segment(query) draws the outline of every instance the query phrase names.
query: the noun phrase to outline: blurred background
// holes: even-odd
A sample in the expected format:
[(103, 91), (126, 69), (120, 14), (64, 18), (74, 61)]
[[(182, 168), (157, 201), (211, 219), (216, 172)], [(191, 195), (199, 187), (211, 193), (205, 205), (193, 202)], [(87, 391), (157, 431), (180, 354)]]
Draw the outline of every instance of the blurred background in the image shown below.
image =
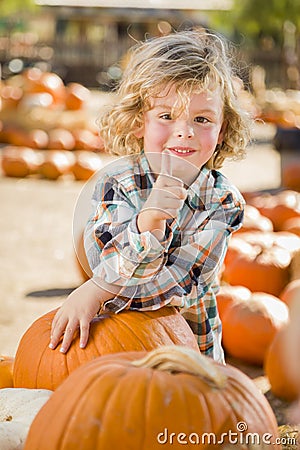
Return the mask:
[[(298, 148), (300, 119), (299, 29), (300, 23), (300, 0), (271, 0), (264, 5), (258, 0), (197, 0), (124, 0), (123, 4), (115, 0), (0, 0), (0, 60), (1, 76), (0, 143), (21, 146), (37, 149), (90, 150), (95, 153), (103, 148), (98, 135), (96, 119), (104, 104), (113, 98), (113, 90), (122, 75), (128, 49), (137, 42), (147, 37), (167, 34), (174, 30), (198, 28), (213, 29), (225, 35), (233, 44), (239, 68), (238, 74), (243, 81), (244, 87), (239, 96), (241, 101), (260, 125), (253, 130), (254, 141), (272, 141), (278, 153), (275, 168), (273, 163), (265, 170), (261, 181), (257, 181), (257, 188), (273, 187), (282, 181), (282, 165), (295, 160), (294, 148)], [(35, 152), (31, 154), (32, 167), (27, 169), (29, 174), (36, 172), (47, 177), (47, 170), (40, 169), (42, 160), (51, 156)], [(22, 154), (14, 149), (6, 149), (3, 155), (11, 160)], [(69, 164), (77, 160), (79, 154), (60, 154), (60, 160), (69, 158)], [(1, 164), (5, 175), (17, 175), (8, 163)], [(245, 177), (242, 189), (249, 189)], [(93, 154), (93, 164), (97, 165), (97, 160)], [(88, 155), (80, 156), (87, 161)]]

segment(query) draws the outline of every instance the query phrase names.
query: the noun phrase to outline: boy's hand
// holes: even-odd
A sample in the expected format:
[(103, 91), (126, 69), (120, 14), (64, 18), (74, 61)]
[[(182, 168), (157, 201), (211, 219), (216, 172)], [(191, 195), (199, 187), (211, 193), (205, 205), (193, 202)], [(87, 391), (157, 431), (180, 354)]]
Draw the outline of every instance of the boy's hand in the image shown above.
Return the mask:
[(74, 335), (78, 328), (80, 329), (80, 347), (83, 348), (86, 346), (88, 340), (90, 323), (95, 316), (99, 309), (100, 305), (99, 301), (98, 288), (92, 280), (88, 280), (88, 281), (72, 292), (62, 306), (58, 311), (55, 316), (52, 323), (51, 336), (49, 347), (55, 349), (63, 335), (63, 338), (60, 350), (63, 354), (67, 352), (72, 342)]
[(180, 210), (182, 208), (187, 195), (187, 192), (181, 180), (172, 176), (172, 155), (169, 150), (165, 150), (162, 154), (161, 170), (148, 198), (139, 214), (138, 221), (138, 226), (140, 231), (152, 231), (152, 229), (158, 229), (163, 230), (165, 226), (164, 220), (177, 217)]

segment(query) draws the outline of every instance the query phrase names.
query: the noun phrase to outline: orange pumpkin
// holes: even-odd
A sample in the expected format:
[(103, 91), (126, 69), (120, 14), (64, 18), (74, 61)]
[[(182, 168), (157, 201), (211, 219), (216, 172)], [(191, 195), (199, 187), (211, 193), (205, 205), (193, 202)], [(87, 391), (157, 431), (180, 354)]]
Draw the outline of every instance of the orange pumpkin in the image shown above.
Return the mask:
[(287, 284), (279, 296), (280, 299), (289, 306), (291, 304), (297, 301), (300, 305), (300, 279), (295, 279)]
[(63, 150), (73, 150), (75, 146), (75, 140), (71, 131), (68, 130), (63, 128), (54, 128), (49, 131), (49, 137), (48, 148), (58, 150), (58, 149)]
[(85, 107), (90, 99), (91, 98), (91, 94), (90, 90), (81, 84), (79, 83), (71, 82), (73, 83), (69, 83), (66, 87), (66, 92), (65, 103), (66, 109), (71, 110), (79, 110)]
[(76, 151), (76, 161), (72, 167), (72, 171), (74, 176), (76, 180), (81, 181), (85, 181), (92, 177), (95, 173), (103, 167), (103, 161), (99, 155), (89, 151)]
[(18, 127), (14, 127), (10, 126), (6, 131), (7, 139), (11, 145), (27, 147), (34, 149), (46, 149), (48, 145), (49, 138), (47, 132), (41, 129), (36, 129), (28, 130)]
[(278, 435), (276, 419), (268, 402), (249, 377), (232, 366), (219, 364), (205, 356), (177, 346), (159, 348), (149, 353), (139, 352), (129, 352), (103, 356), (88, 363), (72, 373), (64, 383), (52, 395), (48, 401), (35, 417), (26, 440), (24, 450), (62, 450), (143, 449), (160, 450), (164, 443), (167, 448), (178, 450), (184, 448), (206, 448), (219, 447), (218, 441), (223, 443), (225, 447), (230, 441), (229, 433), (236, 433), (239, 438), (238, 448), (247, 448), (241, 445), (241, 440), (245, 434), (240, 427), (247, 425), (247, 433), (255, 433), (259, 440), (268, 432), (274, 442)]
[(58, 74), (51, 72), (44, 72), (37, 68), (31, 68), (24, 71), (23, 75), (25, 82), (25, 91), (31, 93), (48, 93), (53, 97), (53, 101), (57, 104), (63, 104), (65, 100), (65, 86), (62, 79)]
[(2, 106), (1, 110), (7, 110), (16, 109), (18, 106), (23, 96), (23, 91), (21, 87), (8, 85), (2, 85), (0, 91), (0, 95)]
[(263, 216), (268, 217), (272, 221), (275, 231), (279, 231), (283, 229), (283, 225), (285, 221), (291, 218), (300, 216), (300, 193), (292, 190), (284, 190), (280, 192), (275, 194), (271, 194), (249, 195), (247, 202), (257, 208)]
[(288, 307), (279, 299), (269, 294), (256, 292), (252, 294), (251, 299), (236, 299), (225, 311), (222, 322), (223, 328), (223, 345), (226, 353), (229, 355), (249, 363), (259, 365), (263, 364), (266, 352), (273, 339), (275, 334), (288, 320)]
[(246, 204), (244, 210), (244, 215), (243, 226), (236, 233), (241, 233), (255, 230), (264, 231), (273, 231), (273, 225), (272, 221), (268, 218), (263, 216), (256, 207)]
[(300, 237), (300, 216), (298, 217), (290, 218), (283, 223), (282, 228), (285, 231), (287, 231), (295, 234)]
[(77, 367), (98, 356), (123, 351), (150, 350), (163, 345), (172, 344), (186, 345), (199, 351), (195, 338), (189, 326), (183, 317), (172, 307), (167, 307), (154, 311), (145, 312), (135, 311), (127, 311), (113, 315), (104, 315), (91, 321), (89, 341), (85, 349), (79, 349), (79, 335), (75, 336), (70, 349), (65, 355), (60, 352), (58, 346), (54, 351), (48, 347), (49, 343), (51, 326), (55, 311), (50, 312), (37, 319), (24, 334), (20, 342), (15, 356), (14, 373), (14, 386), (17, 387), (54, 389)]
[(37, 152), (29, 148), (25, 147), (20, 147), (12, 146), (8, 145), (2, 149), (2, 154), (1, 163), (3, 172), (6, 176), (15, 177), (25, 177), (32, 174), (36, 173), (38, 169), (39, 165), (41, 161), (41, 155)]
[(286, 359), (286, 344), (285, 337), (287, 324), (276, 333), (267, 351), (264, 362), (264, 371), (268, 378), (270, 383), (271, 389), (274, 395), (285, 400), (291, 401), (296, 400), (299, 396), (299, 386), (296, 386), (293, 380), (289, 375), (289, 370)]
[(103, 143), (100, 138), (100, 137), (96, 135), (93, 131), (86, 129), (77, 129), (72, 132), (75, 139), (75, 150), (79, 150), (98, 151), (103, 149)]
[(9, 388), (13, 387), (13, 370), (14, 358), (10, 356), (6, 356), (0, 355), (0, 389), (5, 388)]
[(245, 300), (245, 301), (251, 298), (251, 291), (247, 288), (243, 286), (234, 286), (221, 284), (220, 289), (216, 297), (218, 310), (221, 321), (222, 321), (224, 315), (227, 308), (235, 302), (241, 299)]
[(292, 241), (285, 242), (285, 236), (281, 236), (282, 242), (276, 241), (275, 238), (276, 233), (271, 233), (250, 232), (241, 234), (237, 237), (233, 236), (229, 244), (228, 251), (224, 262), (225, 266), (222, 275), (222, 279), (227, 283), (233, 285), (242, 285), (254, 292), (259, 291), (278, 296), (288, 282), (290, 277), (289, 268), (291, 261), (291, 252), (288, 247)]
[(61, 176), (71, 172), (71, 168), (75, 160), (74, 156), (71, 152), (62, 150), (48, 150), (44, 156), (44, 160), (39, 167), (39, 173), (44, 177), (48, 179), (55, 180)]
[(291, 164), (285, 165), (282, 169), (282, 184), (285, 188), (297, 191), (299, 192), (300, 190), (300, 161), (294, 160)]

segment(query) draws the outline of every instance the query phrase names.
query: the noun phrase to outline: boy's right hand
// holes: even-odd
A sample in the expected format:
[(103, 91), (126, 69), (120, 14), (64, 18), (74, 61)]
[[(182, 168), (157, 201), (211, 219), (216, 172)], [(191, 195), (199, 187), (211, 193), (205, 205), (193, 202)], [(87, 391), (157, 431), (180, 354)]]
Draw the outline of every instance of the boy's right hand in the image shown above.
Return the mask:
[(52, 323), (51, 335), (49, 347), (53, 349), (59, 344), (62, 338), (60, 350), (63, 354), (67, 352), (72, 342), (75, 333), (79, 328), (80, 336), (80, 347), (84, 348), (88, 342), (90, 322), (95, 316), (100, 307), (99, 296), (99, 288), (95, 282), (91, 279), (86, 282), (70, 294), (56, 314)]
[(172, 176), (172, 155), (169, 150), (165, 150), (162, 154), (161, 170), (148, 198), (139, 214), (138, 222), (138, 226), (141, 232), (145, 230), (143, 225), (151, 224), (152, 223), (158, 225), (158, 222), (164, 221), (171, 218), (176, 218), (181, 208), (182, 208), (187, 195), (187, 192), (182, 181), (179, 179)]

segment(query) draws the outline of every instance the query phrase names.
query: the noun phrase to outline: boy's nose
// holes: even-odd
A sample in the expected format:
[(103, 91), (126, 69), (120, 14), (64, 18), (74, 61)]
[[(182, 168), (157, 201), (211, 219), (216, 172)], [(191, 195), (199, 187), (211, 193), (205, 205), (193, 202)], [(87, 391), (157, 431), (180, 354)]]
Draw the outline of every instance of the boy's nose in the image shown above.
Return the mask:
[(182, 139), (191, 139), (193, 136), (194, 138), (194, 132), (193, 127), (189, 124), (183, 124), (181, 123), (176, 129), (176, 136)]

